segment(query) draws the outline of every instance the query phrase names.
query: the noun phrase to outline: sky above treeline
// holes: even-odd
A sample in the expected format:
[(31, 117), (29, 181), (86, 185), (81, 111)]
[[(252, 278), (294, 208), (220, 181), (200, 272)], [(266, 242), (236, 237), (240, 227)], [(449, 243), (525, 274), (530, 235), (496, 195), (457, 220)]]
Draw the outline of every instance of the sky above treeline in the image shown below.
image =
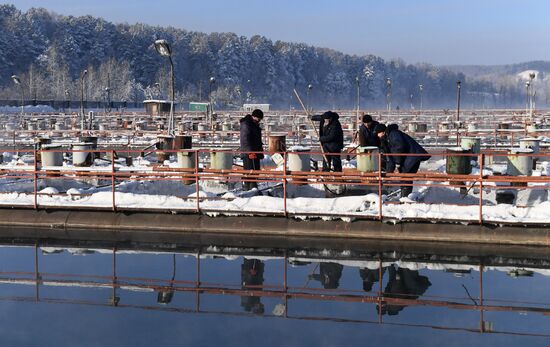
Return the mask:
[(32, 7), (42, 7), (63, 15), (90, 15), (118, 23), (143, 23), (162, 26), (171, 26), (188, 30), (206, 32), (231, 32), (249, 37), (258, 34), (276, 40), (305, 43), (321, 47), (326, 47), (352, 54), (372, 54), (387, 58), (401, 58), (410, 63), (425, 62), (440, 65), (480, 64), (484, 65), (516, 63), (534, 60), (550, 60), (550, 0), (383, 0), (279, 0), (273, 1), (251, 0), (40, 0), (12, 0), (7, 2), (24, 11)]

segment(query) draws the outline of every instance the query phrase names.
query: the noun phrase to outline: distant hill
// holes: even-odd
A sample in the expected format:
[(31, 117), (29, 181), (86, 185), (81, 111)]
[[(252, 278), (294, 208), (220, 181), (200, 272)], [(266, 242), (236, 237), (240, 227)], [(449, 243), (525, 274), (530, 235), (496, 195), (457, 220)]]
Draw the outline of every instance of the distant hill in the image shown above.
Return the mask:
[(515, 75), (527, 70), (534, 70), (546, 73), (550, 73), (550, 61), (529, 61), (531, 62), (526, 62), (514, 64), (500, 65), (458, 65), (442, 66), (442, 67), (451, 71), (462, 73), (469, 77), (478, 77), (492, 75)]

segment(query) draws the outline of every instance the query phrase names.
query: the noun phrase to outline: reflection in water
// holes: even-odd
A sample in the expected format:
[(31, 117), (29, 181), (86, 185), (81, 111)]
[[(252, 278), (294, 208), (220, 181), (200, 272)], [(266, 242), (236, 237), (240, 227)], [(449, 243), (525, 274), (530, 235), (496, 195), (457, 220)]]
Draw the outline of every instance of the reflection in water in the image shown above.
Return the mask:
[[(238, 248), (207, 245), (178, 249), (165, 243), (152, 250), (136, 248), (126, 249), (93, 247), (93, 252), (83, 248), (40, 247), (37, 243), (31, 247), (0, 247), (0, 300), (28, 301), (82, 305), (110, 305), (117, 310), (127, 308), (171, 312), (255, 317), (281, 317), (302, 321), (338, 322), (348, 324), (383, 324), (422, 328), (450, 329), (465, 332), (520, 334), (525, 335), (534, 333), (550, 338), (549, 328), (540, 319), (542, 315), (550, 315), (550, 297), (544, 289), (550, 284), (550, 262), (542, 258), (490, 256), (478, 257), (416, 253), (381, 252), (376, 250), (360, 253), (339, 250), (321, 249)], [(526, 312), (530, 321), (518, 332), (518, 323)], [(24, 289), (30, 288), (32, 293), (25, 298)], [(79, 297), (80, 292), (85, 293), (85, 300)], [(15, 285), (17, 289), (14, 294), (10, 291)], [(436, 315), (446, 315), (443, 321)], [(509, 274), (522, 277), (510, 278)], [(536, 291), (538, 296), (530, 297)]]
[(340, 277), (341, 279), (342, 273), (343, 265), (337, 263), (327, 262), (321, 262), (319, 266), (319, 274), (311, 274), (310, 278), (319, 281), (325, 289), (337, 289), (339, 285)]
[[(427, 277), (420, 275), (418, 271), (400, 268), (392, 265), (388, 268), (389, 279), (384, 292), (383, 295), (386, 298), (416, 299), (420, 296), (425, 293), (428, 288), (431, 284)], [(394, 303), (394, 304), (382, 302), (381, 314), (396, 315), (407, 305), (405, 305)]]
[(377, 269), (360, 268), (359, 271), (360, 276), (363, 282), (362, 288), (363, 287), (364, 292), (369, 292), (372, 290), (373, 284), (380, 281), (380, 275), (384, 275), (386, 269), (384, 266), (381, 270)]
[[(245, 289), (262, 290), (262, 286), (264, 282), (264, 264), (261, 260), (243, 258), (243, 263), (241, 266), (241, 276), (242, 288)], [(264, 306), (261, 302), (261, 298), (258, 296), (241, 296), (241, 305), (246, 312), (251, 312), (255, 314), (264, 314)]]

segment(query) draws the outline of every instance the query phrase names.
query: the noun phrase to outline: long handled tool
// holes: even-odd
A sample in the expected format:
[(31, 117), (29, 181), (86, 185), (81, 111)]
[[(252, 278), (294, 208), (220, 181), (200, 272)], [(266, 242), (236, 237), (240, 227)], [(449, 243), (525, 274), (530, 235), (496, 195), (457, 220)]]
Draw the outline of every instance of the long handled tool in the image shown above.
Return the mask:
[(298, 93), (296, 89), (293, 89), (294, 93), (296, 96), (301, 106), (306, 113), (306, 115), (310, 121), (313, 128), (316, 134), (321, 151), (322, 155), (324, 159), (327, 164), (330, 162), (328, 161), (321, 142), (320, 139), (319, 133), (315, 124), (311, 118), (309, 111), (308, 111)]

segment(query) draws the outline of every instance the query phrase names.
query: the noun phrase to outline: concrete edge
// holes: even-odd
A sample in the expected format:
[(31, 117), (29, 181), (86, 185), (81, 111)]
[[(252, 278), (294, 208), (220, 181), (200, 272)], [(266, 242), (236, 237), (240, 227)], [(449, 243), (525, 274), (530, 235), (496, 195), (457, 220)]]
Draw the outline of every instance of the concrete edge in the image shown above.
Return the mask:
[(237, 234), (248, 235), (284, 236), (318, 238), (408, 241), (511, 245), (550, 246), (550, 228), (545, 228), (506, 226), (496, 227), (473, 225), (422, 223), (408, 223), (390, 224), (377, 221), (355, 221), (351, 222), (314, 220), (303, 221), (281, 217), (211, 217), (195, 214), (180, 214), (128, 212), (58, 210), (36, 210), (35, 209), (0, 209), (0, 226), (29, 227), (40, 229), (88, 229), (118, 231), (158, 231), (188, 233)]

